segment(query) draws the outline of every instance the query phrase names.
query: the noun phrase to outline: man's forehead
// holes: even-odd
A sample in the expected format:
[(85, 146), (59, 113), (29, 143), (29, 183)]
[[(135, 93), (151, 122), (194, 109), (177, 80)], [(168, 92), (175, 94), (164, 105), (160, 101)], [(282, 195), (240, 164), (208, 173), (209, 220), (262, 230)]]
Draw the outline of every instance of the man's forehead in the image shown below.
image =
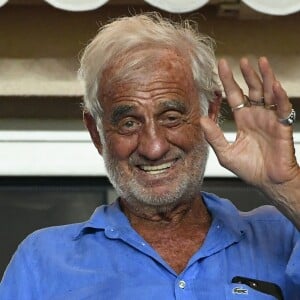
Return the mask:
[(179, 53), (176, 49), (166, 48), (158, 48), (152, 49), (145, 48), (141, 49), (135, 49), (133, 52), (129, 52), (112, 61), (105, 69), (102, 76), (101, 86), (110, 85), (114, 83), (120, 82), (122, 83), (131, 82), (150, 73), (164, 73), (165, 75), (172, 74), (172, 76), (181, 78), (181, 80), (188, 79), (186, 74), (191, 73), (190, 65), (185, 57)]
[(162, 49), (148, 50), (144, 49), (126, 56), (104, 71), (101, 81), (99, 92), (99, 97), (102, 107), (107, 105), (111, 106), (116, 102), (122, 101), (128, 99), (138, 99), (143, 100), (160, 99), (166, 97), (168, 99), (173, 96), (174, 99), (189, 99), (194, 98), (195, 91), (197, 90), (192, 73), (186, 60), (175, 51), (171, 49)]
[(141, 56), (136, 57), (136, 60), (128, 60), (126, 64), (121, 66), (117, 64), (106, 70), (103, 74), (103, 78), (101, 78), (99, 93), (99, 99), (103, 99), (103, 97), (108, 96), (109, 98), (113, 97), (117, 94), (126, 95), (130, 89), (130, 91), (148, 91), (152, 89), (154, 90), (158, 88), (169, 88), (170, 85), (173, 85), (175, 89), (180, 89), (189, 90), (195, 88), (195, 82), (192, 73), (189, 69), (189, 65), (182, 59), (176, 55), (169, 56), (165, 55), (158, 58), (146, 60)]

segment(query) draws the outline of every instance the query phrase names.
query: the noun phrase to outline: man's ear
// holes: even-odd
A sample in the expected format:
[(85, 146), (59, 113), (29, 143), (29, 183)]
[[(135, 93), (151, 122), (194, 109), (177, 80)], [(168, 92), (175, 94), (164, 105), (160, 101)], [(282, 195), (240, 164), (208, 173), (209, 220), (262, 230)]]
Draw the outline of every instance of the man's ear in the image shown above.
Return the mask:
[(92, 140), (100, 155), (102, 155), (102, 151), (103, 147), (99, 133), (97, 127), (96, 122), (92, 116), (91, 115), (91, 114), (85, 111), (83, 113), (83, 119), (84, 123), (90, 134)]
[(213, 102), (210, 102), (208, 112), (208, 117), (212, 119), (213, 121), (217, 123), (218, 122), (218, 118), (222, 101), (222, 93), (218, 91), (215, 91), (214, 96)]

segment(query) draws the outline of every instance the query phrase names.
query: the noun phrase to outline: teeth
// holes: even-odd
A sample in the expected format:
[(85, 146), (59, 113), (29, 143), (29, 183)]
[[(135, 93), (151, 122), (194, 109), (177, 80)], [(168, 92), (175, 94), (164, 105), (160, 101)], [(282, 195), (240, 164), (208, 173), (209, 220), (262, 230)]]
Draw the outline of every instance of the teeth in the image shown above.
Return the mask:
[(165, 163), (160, 165), (152, 166), (140, 166), (141, 169), (151, 174), (158, 174), (163, 172), (167, 169), (170, 168), (173, 163), (174, 162), (168, 162), (170, 163)]

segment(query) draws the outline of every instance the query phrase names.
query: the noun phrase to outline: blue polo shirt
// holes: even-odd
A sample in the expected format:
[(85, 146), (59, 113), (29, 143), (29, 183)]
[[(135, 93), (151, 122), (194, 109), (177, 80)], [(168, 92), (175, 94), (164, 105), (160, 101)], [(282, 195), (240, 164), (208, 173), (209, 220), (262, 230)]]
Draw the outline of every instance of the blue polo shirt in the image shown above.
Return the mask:
[(227, 299), (238, 300), (266, 300), (275, 298), (243, 284), (231, 282), (233, 277), (240, 276), (272, 282), (280, 286), (285, 299), (292, 300), (300, 299), (300, 240), (299, 233), (288, 220), (273, 207), (265, 206), (250, 212), (240, 212), (228, 201), (211, 194), (203, 193), (204, 200), (212, 216), (212, 224), (203, 245), (191, 258), (182, 273), (178, 275), (131, 226), (128, 220), (121, 210), (117, 200), (114, 204), (98, 207), (88, 222), (42, 229), (33, 233), (22, 242), (7, 268), (0, 286), (0, 300), (57, 300), (118, 299), (169, 300), (173, 299), (188, 300), (198, 299), (211, 300)]

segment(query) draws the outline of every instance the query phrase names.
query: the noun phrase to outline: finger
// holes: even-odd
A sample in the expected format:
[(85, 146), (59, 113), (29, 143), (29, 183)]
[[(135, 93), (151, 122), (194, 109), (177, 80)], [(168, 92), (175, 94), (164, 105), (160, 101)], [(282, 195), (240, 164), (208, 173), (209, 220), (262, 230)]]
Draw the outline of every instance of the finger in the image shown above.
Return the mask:
[(284, 118), (285, 118), (291, 113), (292, 105), (290, 102), (286, 92), (282, 87), (279, 81), (275, 81), (273, 84), (273, 90), (274, 96), (277, 106), (277, 110), (276, 112), (278, 117), (283, 119)]
[(273, 85), (276, 80), (275, 76), (271, 67), (266, 57), (260, 57), (258, 63), (260, 72), (262, 76), (263, 82), (263, 86), (265, 103), (268, 104), (273, 104), (274, 102), (274, 98)]
[(265, 102), (271, 104), (276, 104), (277, 108), (276, 113), (279, 118), (287, 118), (291, 112), (292, 106), (290, 102), (286, 92), (282, 87), (279, 81), (276, 80), (276, 78), (268, 61), (266, 57), (260, 57), (259, 62), (260, 70), (263, 78), (264, 92)]
[(258, 101), (263, 97), (263, 87), (262, 82), (260, 78), (249, 62), (247, 58), (242, 58), (240, 61), (240, 68), (246, 83), (247, 83), (249, 90), (249, 97), (251, 100)]
[(231, 107), (235, 107), (243, 103), (243, 99), (244, 99), (242, 90), (234, 79), (232, 71), (227, 62), (225, 59), (220, 59), (218, 66), (219, 76), (221, 81), (224, 88), (225, 93), (227, 97), (228, 102)]

